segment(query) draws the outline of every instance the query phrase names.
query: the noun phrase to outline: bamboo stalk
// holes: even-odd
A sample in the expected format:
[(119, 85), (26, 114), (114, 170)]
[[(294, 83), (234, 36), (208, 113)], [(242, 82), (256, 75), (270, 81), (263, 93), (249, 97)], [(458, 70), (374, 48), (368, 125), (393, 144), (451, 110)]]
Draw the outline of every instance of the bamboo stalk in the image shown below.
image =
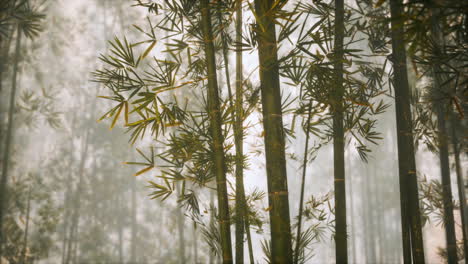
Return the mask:
[(13, 136), (14, 119), (15, 103), (15, 97), (17, 89), (17, 82), (18, 66), (20, 57), (21, 37), (21, 33), (19, 25), (17, 28), (17, 35), (15, 51), (15, 57), (14, 61), (13, 70), (12, 84), (10, 96), (10, 102), (8, 116), (8, 123), (6, 139), (5, 145), (5, 149), (3, 155), (3, 159), (2, 176), (0, 184), (0, 256), (2, 256), (2, 251), (4, 243), (3, 224), (4, 217), (6, 205), (5, 201), (7, 196), (8, 172), (9, 165), (10, 161), (10, 149), (12, 144)]
[(468, 235), (467, 228), (467, 215), (466, 200), (465, 187), (463, 174), (461, 170), (460, 154), (460, 150), (458, 144), (458, 139), (457, 134), (455, 128), (456, 121), (454, 116), (452, 113), (452, 144), (454, 152), (455, 164), (455, 169), (457, 180), (457, 184), (459, 196), (460, 205), (461, 225), (462, 229), (463, 241), (465, 263), (468, 263), (468, 243), (467, 238), (468, 240), (467, 233)]
[(333, 152), (334, 160), (334, 181), (335, 203), (335, 241), (336, 245), (335, 249), (336, 263), (348, 263), (347, 246), (346, 206), (346, 191), (345, 174), (344, 143), (345, 139), (344, 134), (343, 114), (344, 110), (343, 101), (344, 90), (343, 79), (343, 65), (344, 53), (343, 49), (344, 39), (344, 0), (335, 0), (335, 41), (334, 45), (336, 58), (335, 59), (334, 68), (336, 72), (336, 81), (335, 88), (333, 92), (334, 97), (333, 122), (333, 144), (334, 148)]
[(296, 244), (294, 254), (294, 263), (297, 264), (299, 259), (299, 250), (302, 224), (303, 206), (304, 198), (305, 184), (305, 180), (307, 168), (308, 154), (309, 143), (310, 133), (310, 123), (311, 119), (312, 101), (309, 105), (307, 120), (307, 125), (305, 133), (306, 133), (306, 140), (304, 150), (303, 158), (303, 162), (302, 166), (303, 166), (301, 183), (301, 187), (299, 205), (298, 223), (297, 228), (296, 240)]
[(214, 155), (214, 170), (216, 177), (217, 192), (221, 241), (222, 255), (223, 263), (233, 263), (231, 243), (230, 224), (228, 198), (226, 176), (224, 150), (224, 141), (222, 133), (222, 124), (220, 110), (217, 77), (216, 68), (215, 51), (213, 43), (213, 36), (211, 20), (211, 14), (208, 0), (200, 0), (201, 10), (203, 35), (205, 44), (205, 54), (207, 63), (208, 83), (208, 87), (207, 96), (211, 135), (212, 137), (212, 147)]
[(263, 123), (265, 138), (265, 149), (268, 193), (271, 236), (271, 258), (272, 263), (291, 263), (293, 260), (291, 237), (287, 176), (285, 153), (285, 138), (282, 117), (281, 89), (280, 87), (278, 57), (278, 50), (276, 37), (274, 15), (275, 11), (281, 7), (276, 0), (255, 0), (255, 10), (258, 27), (257, 29), (259, 64), (259, 69), (263, 118)]
[(404, 21), (402, 15), (402, 0), (390, 0), (391, 18), (391, 27), (394, 76), (396, 119), (399, 174), (402, 235), (403, 254), (404, 264), (410, 264), (412, 258), (415, 263), (425, 263), (422, 232), (421, 215), (419, 207), (419, 202), (416, 170), (415, 153), (413, 142), (412, 119), (410, 101), (410, 93), (407, 73), (405, 43), (404, 38)]

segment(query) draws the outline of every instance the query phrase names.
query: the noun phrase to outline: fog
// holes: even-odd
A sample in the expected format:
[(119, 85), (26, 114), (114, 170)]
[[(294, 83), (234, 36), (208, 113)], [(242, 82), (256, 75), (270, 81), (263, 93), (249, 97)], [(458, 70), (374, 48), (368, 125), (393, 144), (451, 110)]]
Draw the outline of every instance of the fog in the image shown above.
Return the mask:
[[(0, 125), (2, 181), (5, 185), (2, 201), (0, 263), (227, 263), (221, 224), (228, 222), (232, 260), (237, 259), (236, 222), (240, 218), (237, 211), (236, 144), (237, 101), (236, 56), (235, 1), (222, 1), (227, 6), (222, 14), (227, 24), (220, 27), (216, 6), (212, 8), (217, 85), (220, 99), (223, 156), (228, 205), (228, 220), (223, 218), (217, 188), (222, 185), (216, 170), (216, 144), (212, 137), (212, 99), (208, 98), (210, 77), (202, 68), (207, 65), (200, 27), (194, 27), (204, 19), (181, 18), (180, 28), (167, 30), (167, 19), (179, 21), (169, 10), (175, 5), (198, 5), (198, 1), (58, 0), (28, 0), (23, 4), (41, 16), (20, 14), (7, 21), (11, 6), (21, 6), (23, 1), (3, 0), (0, 18), (0, 51)], [(351, 80), (342, 100), (346, 106), (344, 136), (345, 214), (347, 262), (352, 263), (405, 263), (403, 254), (397, 119), (395, 96), (398, 84), (393, 79), (393, 64), (388, 59), (392, 51), (391, 35), (384, 36), (385, 51), (375, 52), (369, 48), (371, 37), (355, 26), (357, 20), (373, 24), (371, 9), (385, 18), (388, 31), (390, 15), (388, 2), (346, 0), (345, 30), (356, 34), (344, 38), (350, 53), (344, 64), (346, 80)], [(304, 77), (296, 81), (287, 72), (300, 59), (311, 60), (303, 65), (315, 65), (315, 55), (327, 58), (314, 67), (317, 76), (326, 76), (322, 71), (333, 68), (333, 36), (322, 14), (302, 11), (307, 8), (289, 0), (282, 8), (295, 13), (276, 25), (276, 36), (288, 35), (279, 42), (278, 57), (287, 57), (305, 38), (304, 32), (318, 25), (312, 32), (321, 31), (305, 46), (294, 55), (297, 60), (287, 59), (280, 63), (280, 80), (286, 167), (291, 253), (299, 258), (298, 263), (336, 263), (335, 222), (334, 153), (333, 103), (327, 103), (334, 94), (315, 77), (312, 89)], [(451, 102), (446, 109), (447, 129), (443, 133), (436, 126), (437, 114), (423, 96), (434, 82), (408, 54), (408, 76), (412, 100), (414, 142), (424, 248), (425, 263), (447, 263), (447, 240), (444, 203), (447, 187), (442, 184), (438, 133), (447, 134), (451, 197), (459, 264), (465, 261), (462, 213), (466, 201), (460, 201), (459, 186), (466, 173), (466, 118)], [(260, 40), (248, 34), (254, 32), (254, 1), (242, 1), (244, 38), (242, 55), (244, 100), (242, 115), (245, 201), (240, 202), (244, 216), (242, 237), (243, 263), (275, 263), (270, 222), (273, 208), (269, 201), (277, 198), (269, 187), (267, 172), (271, 173), (266, 161), (264, 117), (259, 59)], [(457, 93), (456, 86), (466, 85), (466, 63), (457, 84), (451, 85), (460, 109), (466, 109), (466, 92)], [(360, 65), (365, 64), (382, 70), (378, 85), (370, 84)], [(40, 30), (31, 36), (17, 28), (36, 23)], [(319, 9), (330, 1), (301, 1)], [(296, 232), (300, 220), (304, 237), (298, 247)], [(291, 33), (284, 33), (289, 20), (298, 25)], [(125, 49), (132, 51), (133, 63), (125, 62)], [(466, 21), (466, 13), (460, 11), (454, 21)], [(299, 218), (302, 185), (304, 189), (302, 214)], [(112, 78), (113, 63), (119, 65), (113, 73), (123, 74)], [(363, 7), (366, 15), (359, 17), (358, 7)], [(223, 47), (223, 36), (229, 38), (228, 47)], [(380, 113), (377, 109), (380, 102), (387, 105)], [(143, 88), (132, 94), (141, 81)], [(453, 144), (460, 146), (457, 155)], [(122, 75), (133, 79), (127, 83)], [(304, 173), (304, 152), (307, 159)]]

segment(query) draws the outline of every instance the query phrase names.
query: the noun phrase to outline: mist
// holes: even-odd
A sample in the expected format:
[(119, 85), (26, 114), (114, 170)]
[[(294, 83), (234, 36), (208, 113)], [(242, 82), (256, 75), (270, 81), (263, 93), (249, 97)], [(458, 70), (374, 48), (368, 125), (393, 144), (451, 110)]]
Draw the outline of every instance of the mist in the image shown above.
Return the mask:
[(440, 1), (362, 0), (306, 1), (240, 0), (212, 1), (47, 0), (0, 0), (0, 154), (0, 264), (183, 263), (466, 263), (468, 246), (466, 197), (467, 121), (468, 4), (453, 0)]

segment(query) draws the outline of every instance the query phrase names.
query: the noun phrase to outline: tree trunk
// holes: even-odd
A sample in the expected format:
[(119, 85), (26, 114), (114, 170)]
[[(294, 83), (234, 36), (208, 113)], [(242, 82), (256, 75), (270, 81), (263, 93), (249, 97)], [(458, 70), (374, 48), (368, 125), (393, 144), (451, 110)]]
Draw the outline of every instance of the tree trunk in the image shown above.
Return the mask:
[(27, 256), (26, 255), (28, 247), (28, 238), (30, 214), (30, 209), (31, 195), (32, 189), (30, 185), (28, 192), (27, 200), (26, 217), (25, 231), (24, 233), (23, 246), (22, 259), (21, 263), (25, 264), (27, 260)]
[[(177, 204), (176, 213), (176, 219), (178, 227), (179, 251), (178, 250), (179, 262), (180, 264), (184, 264), (186, 262), (185, 243), (185, 225), (184, 216), (180, 207), (180, 204)], [(176, 183), (176, 191), (179, 195), (183, 195), (181, 192), (179, 183)]]
[(356, 238), (356, 234), (354, 218), (354, 212), (355, 208), (354, 206), (353, 191), (352, 186), (353, 188), (352, 182), (350, 179), (349, 184), (349, 194), (350, 214), (350, 224), (351, 230), (350, 234), (351, 238), (352, 258), (352, 263), (357, 263), (356, 258), (357, 258), (356, 243), (357, 239)]
[[(6, 64), (8, 63), (9, 53), (10, 48), (13, 37), (14, 30), (11, 30), (9, 35), (6, 40), (2, 41), (0, 47), (2, 51), (0, 56), (0, 96), (3, 90), (3, 84), (5, 73), (7, 68)], [(0, 115), (0, 152), (1, 154), (4, 150), (3, 146), (4, 138), (6, 131), (4, 131), (4, 125), (5, 121), (3, 115)], [(1, 239), (1, 230), (0, 233), (0, 256), (1, 254), (1, 244), (2, 246)], [(4, 162), (4, 160), (0, 161), (0, 166), (3, 166)], [(0, 112), (3, 112), (3, 107), (0, 107)], [(2, 206), (0, 203), (0, 207)], [(1, 228), (1, 223), (0, 226)]]
[[(236, 217), (235, 222), (235, 263), (243, 263), (244, 259), (244, 203), (243, 199), (245, 195), (243, 183), (243, 155), (242, 120), (242, 72), (238, 72), (243, 70), (241, 65), (238, 60), (238, 55), (236, 52), (236, 104), (234, 105), (230, 79), (230, 75), (228, 55), (227, 41), (225, 29), (229, 25), (222, 25), (222, 29), (220, 33), (221, 37), (223, 58), (225, 66), (225, 73), (226, 83), (228, 90), (229, 102), (230, 106), (234, 111), (231, 112), (231, 116), (234, 121), (234, 141), (236, 153), (235, 154), (235, 175), (236, 183), (235, 206)], [(223, 18), (222, 13), (218, 2), (217, 7), (217, 13), (220, 24)], [(242, 56), (240, 62), (242, 64)], [(236, 23), (236, 30), (237, 28), (237, 22)]]
[(0, 256), (2, 256), (3, 243), (4, 235), (2, 231), (3, 229), (3, 219), (5, 214), (5, 210), (6, 206), (5, 201), (7, 197), (8, 171), (10, 155), (10, 148), (12, 144), (13, 134), (14, 119), (15, 103), (15, 96), (17, 88), (17, 82), (18, 66), (20, 57), (21, 37), (21, 33), (18, 25), (17, 33), (17, 37), (15, 51), (15, 57), (13, 69), (12, 85), (10, 97), (10, 102), (8, 116), (8, 125), (3, 158), (2, 175), (0, 186)]
[[(243, 53), (242, 48), (239, 44), (236, 48), (236, 98), (235, 111), (236, 115), (235, 126), (236, 136), (235, 134), (236, 148), (236, 200), (241, 202), (241, 208), (235, 213), (240, 213), (242, 222), (245, 226), (245, 231), (241, 232), (247, 234), (247, 238), (249, 254), (249, 259), (251, 264), (255, 263), (253, 252), (249, 221), (248, 216), (248, 210), (246, 200), (243, 178), (244, 178), (243, 171), (243, 122), (244, 118), (243, 107)], [(236, 0), (236, 42), (241, 44), (242, 40), (243, 11), (242, 8), (242, 0)], [(236, 230), (241, 230), (241, 227), (236, 226)]]
[(83, 149), (81, 153), (79, 169), (78, 175), (79, 175), (78, 183), (75, 191), (74, 200), (74, 206), (72, 216), (72, 222), (66, 259), (65, 263), (69, 264), (71, 260), (73, 263), (76, 258), (76, 253), (78, 241), (78, 232), (80, 213), (81, 202), (80, 197), (83, 190), (84, 180), (84, 172), (86, 157), (87, 157), (89, 144), (88, 143), (90, 131), (87, 131), (85, 137), (83, 144)]
[(207, 99), (212, 140), (212, 145), (214, 157), (214, 169), (216, 177), (220, 231), (223, 263), (232, 263), (232, 253), (230, 227), (229, 211), (225, 164), (224, 149), (224, 141), (222, 133), (222, 124), (220, 111), (217, 79), (215, 53), (213, 42), (213, 37), (211, 21), (211, 15), (208, 0), (200, 0), (201, 10), (203, 35), (205, 43), (205, 54), (207, 63), (208, 83)]
[(265, 149), (267, 176), (268, 193), (271, 236), (271, 250), (273, 263), (290, 263), (293, 261), (292, 252), (288, 192), (287, 175), (285, 155), (285, 140), (284, 129), (282, 119), (282, 110), (280, 84), (279, 78), (278, 51), (273, 12), (280, 8), (281, 4), (274, 0), (255, 0), (255, 9), (257, 22), (258, 52), (259, 57), (262, 105), (264, 133), (265, 137)]
[(365, 175), (364, 179), (365, 183), (364, 185), (365, 189), (364, 214), (365, 215), (364, 224), (365, 251), (366, 262), (371, 263), (375, 263), (375, 258), (373, 240), (373, 234), (372, 229), (373, 219), (371, 216), (373, 208), (371, 204), (372, 195), (371, 190), (370, 183), (369, 179), (371, 178), (368, 167), (366, 165), (365, 171)]
[(7, 69), (6, 65), (8, 62), (8, 57), (11, 44), (13, 37), (14, 30), (11, 30), (9, 35), (6, 40), (4, 40), (0, 42), (0, 46), (2, 51), (0, 56), (0, 93), (2, 92), (3, 88), (3, 78), (6, 67)]
[[(364, 250), (364, 254), (366, 262), (370, 262), (370, 242), (369, 242), (371, 238), (370, 234), (369, 221), (370, 217), (369, 216), (369, 204), (368, 199), (369, 201), (368, 183), (364, 177), (363, 181), (365, 182), (361, 185), (361, 190), (364, 194), (364, 198), (362, 201), (362, 213), (364, 217), (363, 222), (363, 230)], [(365, 174), (367, 179), (367, 170)]]
[(443, 190), (444, 218), (444, 222), (447, 246), (447, 260), (449, 264), (453, 263), (457, 263), (457, 251), (455, 231), (452, 196), (451, 183), (449, 161), (448, 145), (446, 133), (446, 125), (444, 113), (440, 106), (437, 110), (439, 147), (439, 156)]
[(303, 205), (304, 199), (305, 180), (306, 176), (308, 159), (308, 153), (310, 133), (310, 127), (311, 115), (312, 103), (310, 103), (307, 115), (306, 126), (306, 130), (305, 132), (306, 136), (306, 140), (304, 149), (303, 160), (302, 167), (303, 165), (302, 172), (301, 187), (299, 203), (298, 221), (296, 239), (296, 243), (294, 253), (294, 263), (297, 264), (299, 259), (300, 249), (301, 230), (302, 226)]
[[(63, 221), (64, 219), (63, 227), (62, 248), (62, 257), (61, 263), (64, 264), (66, 263), (67, 250), (67, 246), (69, 242), (68, 230), (69, 226), (69, 220), (70, 222), (69, 216), (70, 208), (68, 208), (70, 205), (70, 187), (69, 189), (67, 185), (67, 190), (65, 194), (64, 209), (64, 211), (65, 209)], [(70, 182), (68, 182), (68, 185), (70, 185)]]
[(416, 168), (415, 155), (413, 140), (412, 124), (410, 100), (411, 96), (408, 83), (404, 37), (404, 21), (402, 15), (402, 0), (390, 0), (391, 14), (391, 27), (394, 76), (395, 101), (396, 115), (398, 156), (399, 172), (400, 195), (403, 253), (404, 263), (411, 263), (411, 256), (415, 263), (425, 263), (424, 252), (418, 192)]
[[(245, 217), (247, 210), (245, 203), (245, 192), (243, 180), (243, 113), (242, 109), (243, 101), (243, 87), (242, 46), (236, 46), (236, 100), (234, 105), (231, 87), (229, 65), (226, 33), (224, 29), (228, 26), (223, 24), (223, 29), (221, 32), (223, 55), (225, 66), (225, 74), (228, 91), (230, 107), (235, 110), (232, 113), (232, 120), (234, 120), (234, 139), (236, 153), (235, 156), (235, 173), (236, 183), (235, 206), (236, 213), (235, 232), (235, 253), (236, 263), (244, 263), (244, 228), (250, 233), (248, 221), (245, 223)], [(242, 41), (242, 1), (237, 0), (236, 5), (236, 42), (239, 43)], [(221, 11), (218, 4), (218, 12), (219, 22), (223, 19)], [(253, 255), (249, 250), (250, 261), (254, 264)], [(248, 238), (251, 247), (250, 235), (246, 236)]]
[[(250, 263), (253, 264), (255, 263), (253, 250), (251, 234), (250, 229), (250, 225), (248, 217), (247, 205), (245, 208), (246, 212), (244, 220), (247, 237), (247, 241), (249, 254)], [(245, 200), (245, 195), (244, 197), (244, 202)]]
[(376, 209), (374, 201), (375, 197), (374, 189), (372, 184), (374, 176), (371, 171), (371, 166), (369, 163), (366, 167), (366, 188), (367, 198), (366, 200), (367, 204), (367, 208), (368, 228), (367, 226), (368, 232), (368, 256), (367, 261), (370, 263), (377, 263), (376, 248), (376, 242), (375, 227), (376, 223), (374, 213)]
[[(442, 85), (444, 79), (441, 66), (436, 63), (433, 67), (434, 87), (436, 99), (437, 127), (437, 131), (439, 154), (443, 192), (444, 216), (444, 222), (447, 247), (447, 260), (449, 264), (457, 263), (457, 250), (455, 230), (455, 225), (453, 211), (454, 208), (452, 198), (451, 179), (450, 172), (449, 157), (447, 133), (446, 122), (446, 113), (444, 109), (448, 103), (444, 98)], [(444, 38), (439, 24), (440, 14), (440, 10), (437, 8), (431, 8), (431, 36), (435, 47), (434, 52), (434, 56), (440, 56), (443, 54), (444, 44)]]
[(118, 231), (117, 229), (118, 235), (118, 247), (119, 263), (123, 264), (124, 263), (123, 254), (123, 215), (124, 217), (123, 209), (124, 199), (122, 199), (121, 194), (117, 194), (117, 202), (116, 204), (118, 212), (117, 219)]
[(194, 263), (197, 264), (198, 264), (198, 244), (197, 231), (197, 227), (196, 222), (193, 222), (193, 255)]
[(386, 236), (387, 232), (386, 231), (387, 229), (385, 219), (385, 214), (386, 210), (384, 206), (382, 206), (386, 201), (382, 199), (384, 191), (381, 188), (385, 179), (381, 173), (378, 171), (382, 168), (373, 164), (373, 173), (375, 178), (374, 183), (374, 190), (376, 194), (374, 208), (378, 208), (376, 211), (376, 219), (378, 219), (378, 224), (379, 224), (376, 228), (376, 233), (378, 240), (377, 244), (378, 246), (378, 261), (381, 263), (385, 263), (389, 262), (385, 260), (386, 254), (386, 250), (385, 243), (387, 240)]
[(468, 263), (468, 258), (467, 223), (466, 224), (467, 217), (466, 198), (465, 191), (465, 187), (463, 174), (461, 170), (460, 159), (460, 151), (458, 143), (458, 139), (455, 126), (456, 122), (454, 117), (452, 114), (452, 142), (454, 154), (457, 182), (459, 196), (460, 206), (461, 223), (463, 239), (464, 253), (465, 263)]
[[(214, 208), (214, 196), (212, 191), (210, 190), (209, 189), (210, 201), (210, 209)], [(215, 256), (211, 250), (209, 252), (209, 262), (207, 263), (211, 264), (215, 263)], [(213, 221), (215, 221), (214, 217), (214, 213), (211, 209), (210, 212), (210, 217), (209, 226), (212, 226)]]
[(348, 263), (347, 248), (346, 204), (345, 164), (344, 155), (344, 143), (343, 112), (343, 97), (344, 93), (343, 76), (343, 65), (344, 53), (343, 49), (344, 35), (344, 0), (335, 0), (335, 57), (334, 68), (336, 72), (336, 81), (335, 88), (333, 92), (334, 99), (333, 120), (333, 129), (334, 181), (335, 203), (335, 243), (336, 241), (335, 254), (337, 263)]
[(130, 259), (130, 263), (136, 263), (136, 243), (137, 235), (136, 218), (137, 210), (136, 205), (137, 207), (136, 200), (136, 179), (133, 179), (131, 185), (131, 246)]
[[(72, 182), (73, 178), (72, 171), (74, 171), (70, 169), (68, 175), (66, 183), (66, 189), (64, 195), (64, 212), (63, 225), (62, 250), (61, 264), (65, 264), (67, 253), (67, 247), (68, 243), (67, 239), (69, 239), (68, 234), (68, 229), (71, 221), (70, 216), (70, 210), (71, 210), (70, 206), (72, 198)], [(74, 125), (76, 121), (76, 115), (74, 112), (72, 119), (72, 128), (71, 130), (72, 132), (70, 140), (70, 148), (68, 153), (70, 162), (69, 165), (70, 168), (73, 168), (74, 164), (73, 149), (74, 151), (73, 142), (75, 129)]]
[[(246, 212), (245, 195), (243, 177), (243, 111), (242, 107), (243, 103), (243, 72), (242, 62), (243, 64), (241, 47), (239, 44), (236, 48), (236, 89), (235, 112), (235, 117), (234, 132), (236, 153), (235, 160), (235, 167), (236, 191), (235, 195), (236, 203), (236, 224), (235, 228), (236, 236), (236, 263), (244, 263), (244, 227), (246, 232), (250, 232), (245, 223)], [(236, 0), (236, 42), (242, 42), (242, 0)]]
[(72, 247), (73, 242), (74, 238), (74, 230), (75, 230), (74, 226), (75, 220), (73, 219), (71, 219), (71, 223), (69, 226), (68, 236), (68, 240), (66, 242), (66, 248), (65, 253), (66, 251), (65, 257), (63, 262), (64, 264), (68, 264), (70, 263)]

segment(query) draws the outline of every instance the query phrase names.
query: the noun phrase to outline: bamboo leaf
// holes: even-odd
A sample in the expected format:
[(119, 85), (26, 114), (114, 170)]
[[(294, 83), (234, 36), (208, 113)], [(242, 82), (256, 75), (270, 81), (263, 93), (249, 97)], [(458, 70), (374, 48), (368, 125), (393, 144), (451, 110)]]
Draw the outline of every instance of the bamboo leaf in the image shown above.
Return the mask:
[(138, 176), (144, 173), (149, 171), (154, 168), (153, 166), (149, 166), (149, 167), (143, 169), (134, 174), (134, 176)]
[(156, 44), (156, 41), (153, 41), (145, 51), (142, 55), (141, 58), (142, 59), (143, 59), (149, 54)]
[(119, 103), (118, 110), (118, 111), (114, 117), (114, 118), (111, 125), (110, 129), (114, 129), (113, 128), (115, 125), (117, 120), (120, 115), (121, 111), (122, 111), (123, 107), (124, 104), (122, 102), (120, 105)]

